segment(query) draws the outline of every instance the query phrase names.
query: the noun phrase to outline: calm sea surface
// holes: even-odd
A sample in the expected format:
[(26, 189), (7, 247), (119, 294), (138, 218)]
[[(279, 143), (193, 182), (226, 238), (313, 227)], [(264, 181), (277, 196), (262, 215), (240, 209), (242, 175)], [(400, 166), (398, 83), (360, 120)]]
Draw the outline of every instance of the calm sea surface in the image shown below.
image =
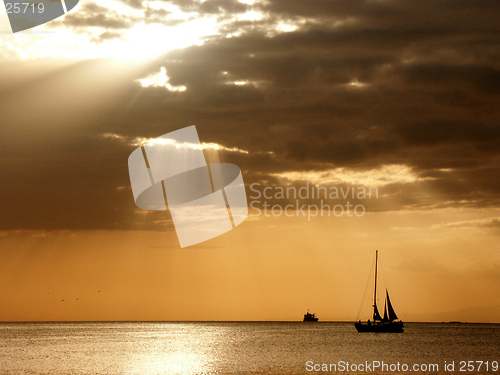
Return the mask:
[[(0, 374), (103, 374), (311, 374), (312, 366), (348, 363), (351, 365), (382, 363), (395, 366), (399, 362), (400, 370), (395, 373), (409, 373), (402, 370), (403, 365), (424, 367), (433, 364), (439, 365), (438, 370), (429, 368), (424, 373), (452, 373), (443, 367), (454, 363), (454, 373), (487, 373), (500, 374), (500, 324), (449, 324), (407, 323), (404, 334), (358, 334), (351, 323), (254, 322), (129, 322), (106, 322), (99, 323), (0, 323)], [(351, 366), (349, 373), (391, 373), (390, 369), (374, 368), (353, 371)], [(478, 372), (479, 362), (459, 363), (463, 361), (484, 361)], [(467, 365), (474, 367), (474, 371), (467, 371)]]

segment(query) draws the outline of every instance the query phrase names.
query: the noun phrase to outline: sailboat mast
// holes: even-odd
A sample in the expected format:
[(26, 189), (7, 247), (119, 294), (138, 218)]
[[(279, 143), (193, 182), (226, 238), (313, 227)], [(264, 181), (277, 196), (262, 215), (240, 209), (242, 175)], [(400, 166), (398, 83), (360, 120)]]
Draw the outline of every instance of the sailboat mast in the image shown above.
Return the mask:
[(378, 259), (378, 250), (376, 250), (376, 255), (375, 272), (375, 280), (374, 297), (374, 301), (373, 306), (374, 304), (374, 311), (376, 308), (376, 304), (377, 286), (377, 277)]

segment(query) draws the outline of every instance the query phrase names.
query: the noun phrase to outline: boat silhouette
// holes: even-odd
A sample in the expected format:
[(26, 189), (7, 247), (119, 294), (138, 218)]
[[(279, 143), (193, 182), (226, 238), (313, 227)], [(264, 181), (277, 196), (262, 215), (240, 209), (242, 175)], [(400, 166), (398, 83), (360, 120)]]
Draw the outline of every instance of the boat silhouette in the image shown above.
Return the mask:
[(354, 324), (358, 332), (383, 332), (400, 333), (404, 332), (404, 324), (397, 316), (391, 302), (387, 288), (386, 290), (386, 297), (384, 305), (384, 316), (382, 317), (379, 312), (377, 305), (377, 283), (378, 261), (378, 250), (376, 251), (375, 270), (375, 282), (373, 302), (373, 321), (368, 320), (365, 324), (360, 320)]
[(304, 317), (303, 321), (306, 322), (317, 322), (319, 320), (318, 317), (315, 316), (315, 313), (309, 313), (309, 309), (305, 315), (304, 313)]

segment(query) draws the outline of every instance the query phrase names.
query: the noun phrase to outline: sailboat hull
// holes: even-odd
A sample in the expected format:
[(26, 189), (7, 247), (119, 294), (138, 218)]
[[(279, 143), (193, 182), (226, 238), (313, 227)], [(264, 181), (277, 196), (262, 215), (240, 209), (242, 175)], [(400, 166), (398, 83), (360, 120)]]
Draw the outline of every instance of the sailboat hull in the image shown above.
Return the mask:
[(367, 324), (358, 322), (354, 324), (357, 331), (361, 333), (366, 332), (370, 332), (393, 333), (404, 333), (404, 328), (403, 322), (399, 321), (400, 322), (378, 322), (374, 324)]

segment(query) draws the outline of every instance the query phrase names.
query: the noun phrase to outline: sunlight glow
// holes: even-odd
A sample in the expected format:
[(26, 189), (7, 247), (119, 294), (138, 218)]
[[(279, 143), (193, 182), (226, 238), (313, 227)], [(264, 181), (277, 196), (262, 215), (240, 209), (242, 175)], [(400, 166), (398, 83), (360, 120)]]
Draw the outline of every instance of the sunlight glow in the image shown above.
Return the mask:
[(172, 139), (157, 138), (153, 138), (135, 137), (133, 138), (111, 133), (102, 134), (102, 138), (114, 139), (126, 143), (130, 146), (134, 146), (135, 147), (144, 145), (146, 143), (165, 144), (169, 144), (173, 145), (178, 149), (184, 147), (195, 149), (220, 151), (233, 152), (245, 154), (249, 154), (249, 151), (237, 148), (238, 147), (227, 147), (220, 144), (211, 142), (207, 143), (203, 142), (200, 147), (200, 145), (189, 143), (179, 143)]
[(238, 15), (237, 14), (236, 19), (239, 21), (259, 21), (265, 18), (265, 14), (257, 11), (252, 10)]
[(297, 30), (299, 27), (299, 25), (290, 23), (280, 22), (277, 26), (277, 30), (283, 32), (291, 32)]
[(140, 83), (142, 87), (164, 87), (168, 90), (172, 92), (182, 92), (186, 90), (186, 86), (173, 86), (168, 83), (169, 79), (170, 79), (167, 74), (166, 68), (161, 67), (160, 72), (156, 74), (147, 77), (143, 79), (135, 80)]
[(90, 0), (80, 4), (78, 11), (70, 13), (66, 16), (17, 35), (10, 35), (7, 29), (0, 39), (0, 55), (21, 60), (48, 57), (60, 57), (76, 59), (115, 58), (137, 60), (150, 59), (169, 51), (203, 44), (207, 39), (236, 37), (249, 32), (262, 32), (269, 37), (288, 32), (294, 31), (309, 22), (306, 18), (295, 19), (275, 19), (267, 12), (263, 12), (261, 6), (267, 1), (253, 0), (241, 0), (240, 3), (248, 5), (245, 12), (232, 14), (224, 9), (222, 14), (200, 13), (197, 6), (201, 5), (202, 1), (196, 1), (189, 6), (181, 6), (157, 0), (143, 0), (141, 8), (135, 8), (120, 0), (104, 0), (97, 2)]
[[(65, 17), (78, 26), (69, 26), (62, 18), (15, 35), (3, 34), (0, 39), (0, 54), (17, 55), (21, 60), (44, 57), (87, 58), (103, 58), (142, 59), (154, 57), (170, 50), (201, 44), (206, 36), (217, 34), (218, 22), (216, 15), (200, 15), (196, 12), (184, 12), (177, 6), (159, 1), (144, 1), (142, 9), (135, 9), (118, 0), (104, 0), (97, 3), (90, 1), (85, 3), (86, 9), (81, 3), (77, 12), (70, 13)], [(88, 23), (98, 15), (92, 7), (104, 8), (110, 10), (104, 19), (124, 27), (112, 28), (107, 27), (104, 21), (100, 27), (98, 21)], [(146, 13), (157, 10), (165, 11), (163, 15), (153, 18)]]
[(231, 81), (223, 82), (228, 85), (243, 86), (250, 86), (259, 87), (263, 85), (265, 81), (259, 81), (241, 80), (234, 80), (236, 81)]
[(368, 85), (367, 83), (361, 82), (355, 78), (345, 86), (356, 89), (362, 89), (367, 87)]
[(233, 84), (239, 86), (245, 85), (249, 83), (249, 81), (247, 80), (239, 80), (241, 81), (228, 82), (229, 84)]
[(327, 184), (331, 184), (350, 183), (358, 185), (377, 187), (395, 183), (403, 184), (412, 183), (429, 179), (431, 178), (421, 178), (409, 167), (405, 165), (385, 165), (376, 169), (366, 170), (357, 170), (345, 168), (337, 168), (324, 171), (296, 171), (274, 174), (274, 176), (287, 179), (291, 181), (309, 181), (318, 185)]
[(230, 73), (226, 71), (222, 71), (221, 73), (223, 81), (221, 83), (226, 84), (224, 85), (246, 86), (252, 86), (257, 88), (265, 85), (267, 81), (261, 80), (238, 79), (234, 79)]

